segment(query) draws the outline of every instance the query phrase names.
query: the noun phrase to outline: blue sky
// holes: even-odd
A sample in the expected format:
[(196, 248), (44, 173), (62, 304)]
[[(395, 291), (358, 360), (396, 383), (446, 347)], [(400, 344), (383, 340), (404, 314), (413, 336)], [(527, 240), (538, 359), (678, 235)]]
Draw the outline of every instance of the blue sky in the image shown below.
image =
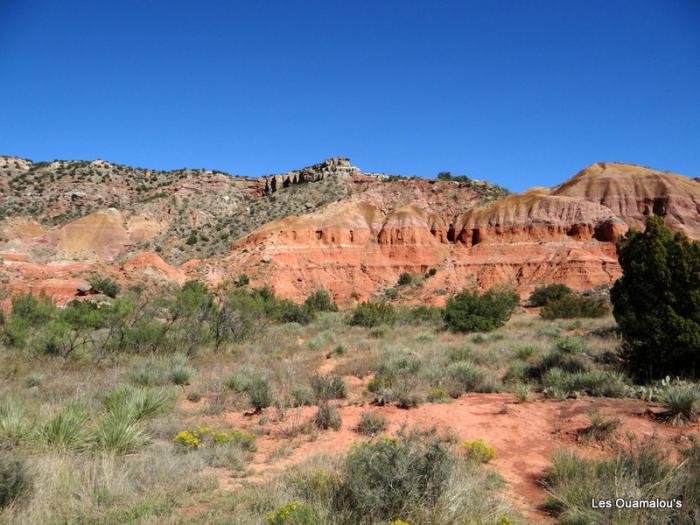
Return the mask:
[(56, 1), (0, 0), (0, 152), (39, 160), (100, 158), (127, 164), (158, 168), (200, 167), (256, 176), (302, 167), (330, 156), (349, 156), (362, 170), (431, 177), (444, 170), (497, 182), (513, 190), (558, 183), (595, 161), (625, 161), (700, 177), (700, 2), (693, 0), (482, 1), (296, 0), (274, 1)]

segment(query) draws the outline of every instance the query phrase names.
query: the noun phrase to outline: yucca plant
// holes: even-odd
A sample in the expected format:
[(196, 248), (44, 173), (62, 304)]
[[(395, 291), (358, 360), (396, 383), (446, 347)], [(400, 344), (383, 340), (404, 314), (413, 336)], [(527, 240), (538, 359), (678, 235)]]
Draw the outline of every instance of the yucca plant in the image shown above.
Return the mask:
[(115, 407), (108, 411), (98, 422), (91, 436), (91, 441), (94, 447), (100, 450), (121, 454), (137, 451), (149, 442), (149, 437), (135, 417), (133, 407), (128, 404), (123, 404)]
[(11, 399), (6, 399), (0, 406), (0, 449), (4, 446), (13, 447), (19, 444), (28, 434), (30, 429), (28, 421), (23, 407)]
[(670, 387), (660, 395), (660, 400), (666, 411), (661, 417), (670, 424), (680, 426), (696, 421), (700, 415), (700, 388), (696, 385), (684, 383), (679, 383)]
[(73, 450), (82, 448), (86, 445), (88, 438), (86, 430), (87, 413), (83, 405), (77, 401), (71, 401), (39, 429), (39, 440), (47, 446), (53, 448), (71, 449)]

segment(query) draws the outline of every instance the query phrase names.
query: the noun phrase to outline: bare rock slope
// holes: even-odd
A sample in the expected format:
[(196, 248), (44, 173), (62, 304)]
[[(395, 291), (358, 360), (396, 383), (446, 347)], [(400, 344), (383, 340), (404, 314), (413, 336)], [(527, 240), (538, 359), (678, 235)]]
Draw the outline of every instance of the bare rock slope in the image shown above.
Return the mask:
[(131, 168), (101, 161), (37, 163), (11, 157), (0, 157), (0, 287), (37, 290), (44, 286), (67, 301), (72, 284), (95, 272), (113, 273), (121, 280), (161, 285), (196, 278), (214, 285), (246, 273), (255, 285), (272, 285), (279, 294), (299, 301), (316, 288), (325, 288), (341, 303), (376, 297), (392, 297), (399, 275), (405, 271), (421, 277), (434, 268), (431, 278), (421, 278), (398, 294), (403, 301), (440, 304), (451, 294), (470, 287), (485, 289), (498, 284), (510, 285), (523, 294), (544, 283), (563, 282), (579, 290), (613, 282), (620, 274), (613, 243), (631, 227), (640, 227), (646, 214), (662, 215), (672, 229), (685, 231), (691, 238), (700, 239), (700, 184), (691, 178), (626, 164), (596, 163), (554, 189), (535, 189), (516, 195), (479, 180), (443, 181), (363, 173), (345, 158), (333, 158), (301, 170), (255, 179), (202, 170), (156, 171)]

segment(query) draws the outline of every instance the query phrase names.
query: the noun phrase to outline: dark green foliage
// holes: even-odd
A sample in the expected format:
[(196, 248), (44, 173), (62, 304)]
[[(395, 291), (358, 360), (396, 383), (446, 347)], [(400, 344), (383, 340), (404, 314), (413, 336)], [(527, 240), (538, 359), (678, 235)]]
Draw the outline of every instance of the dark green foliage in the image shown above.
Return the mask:
[(31, 486), (31, 480), (26, 467), (23, 461), (3, 453), (0, 457), (0, 508), (7, 506), (29, 490)]
[(558, 300), (566, 296), (572, 295), (573, 291), (568, 286), (561, 284), (553, 284), (551, 285), (543, 286), (536, 288), (530, 296), (528, 301), (530, 306), (543, 306), (551, 301)]
[(347, 456), (342, 467), (340, 479), (333, 498), (333, 508), (344, 517), (343, 523), (365, 524), (374, 523), (385, 523), (389, 520), (405, 516), (417, 510), (431, 508), (441, 495), (451, 474), (455, 460), (446, 445), (434, 435), (426, 435), (415, 432), (410, 434), (402, 433), (397, 440), (385, 438), (355, 445)]
[(437, 174), (437, 179), (443, 181), (469, 182), (472, 180), (465, 175), (452, 175), (451, 172), (441, 172)]
[(334, 303), (330, 295), (326, 290), (320, 289), (310, 294), (305, 301), (304, 306), (305, 310), (312, 316), (317, 312), (334, 312), (338, 310), (337, 306)]
[(403, 286), (411, 284), (413, 281), (413, 276), (412, 274), (407, 272), (402, 272), (404, 273), (401, 273), (398, 280), (398, 284), (399, 286)]
[(666, 375), (694, 377), (700, 377), (700, 245), (691, 241), (682, 233), (673, 234), (659, 217), (647, 217), (644, 233), (633, 230), (618, 242), (617, 251), (624, 274), (615, 284), (611, 292), (611, 299), (614, 306), (613, 312), (624, 339), (623, 356), (633, 374), (639, 379), (660, 378)]
[(489, 331), (504, 325), (511, 315), (518, 303), (518, 297), (514, 292), (490, 290), (481, 295), (476, 292), (463, 292), (449, 299), (445, 308), (445, 322), (448, 329), (456, 332)]
[(573, 294), (566, 295), (558, 299), (554, 299), (547, 302), (542, 308), (539, 315), (544, 319), (594, 318), (601, 317), (609, 313), (609, 309), (604, 303), (592, 298)]
[(437, 271), (437, 269), (435, 268), (430, 268), (427, 272), (425, 276), (428, 278), (433, 276), (436, 275)]
[(250, 281), (249, 282), (249, 277), (245, 274), (241, 274), (235, 282), (235, 285), (239, 287), (243, 287), (248, 285)]
[(106, 276), (97, 275), (91, 278), (89, 282), (93, 289), (98, 292), (108, 296), (112, 298), (115, 298), (119, 292), (120, 286), (112, 279)]
[(381, 302), (379, 303), (365, 302), (358, 305), (354, 310), (348, 321), (351, 325), (368, 327), (369, 328), (385, 324), (393, 324), (396, 319), (396, 312), (393, 306), (387, 303)]

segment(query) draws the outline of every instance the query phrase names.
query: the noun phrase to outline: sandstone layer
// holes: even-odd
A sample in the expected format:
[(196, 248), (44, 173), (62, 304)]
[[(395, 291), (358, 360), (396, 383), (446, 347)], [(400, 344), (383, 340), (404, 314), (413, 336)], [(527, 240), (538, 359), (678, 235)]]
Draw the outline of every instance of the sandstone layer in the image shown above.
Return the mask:
[[(614, 242), (631, 227), (641, 227), (646, 214), (661, 215), (671, 228), (700, 240), (700, 183), (687, 177), (626, 164), (597, 162), (554, 189), (539, 188), (515, 195), (478, 180), (443, 181), (363, 173), (346, 159), (334, 158), (308, 168), (256, 180), (209, 172), (143, 172), (142, 177), (158, 177), (158, 193), (132, 199), (122, 208), (109, 207), (75, 215), (64, 210), (96, 205), (87, 185), (68, 190), (61, 184), (63, 222), (40, 215), (6, 213), (0, 224), (0, 284), (12, 292), (45, 290), (63, 302), (74, 297), (74, 288), (95, 273), (110, 273), (125, 284), (140, 283), (155, 287), (178, 284), (198, 278), (212, 285), (247, 274), (253, 286), (270, 285), (282, 296), (301, 301), (314, 289), (325, 288), (342, 305), (369, 298), (394, 297), (399, 275), (405, 271), (419, 277), (415, 284), (401, 288), (397, 300), (440, 305), (452, 294), (467, 288), (487, 289), (495, 285), (508, 285), (524, 295), (539, 285), (560, 282), (579, 290), (612, 283), (620, 274)], [(6, 179), (0, 162), (0, 190), (16, 195), (18, 181), (30, 180), (35, 190), (40, 170), (67, 170), (66, 161), (41, 165), (4, 156)], [(84, 172), (112, 177), (113, 164), (97, 161), (81, 166), (72, 182), (85, 179)], [(188, 249), (202, 238), (215, 235), (227, 251)], [(134, 183), (118, 179), (126, 192)], [(432, 268), (434, 276), (422, 277)], [(103, 195), (115, 189), (104, 187)], [(56, 195), (58, 190), (41, 190)]]

